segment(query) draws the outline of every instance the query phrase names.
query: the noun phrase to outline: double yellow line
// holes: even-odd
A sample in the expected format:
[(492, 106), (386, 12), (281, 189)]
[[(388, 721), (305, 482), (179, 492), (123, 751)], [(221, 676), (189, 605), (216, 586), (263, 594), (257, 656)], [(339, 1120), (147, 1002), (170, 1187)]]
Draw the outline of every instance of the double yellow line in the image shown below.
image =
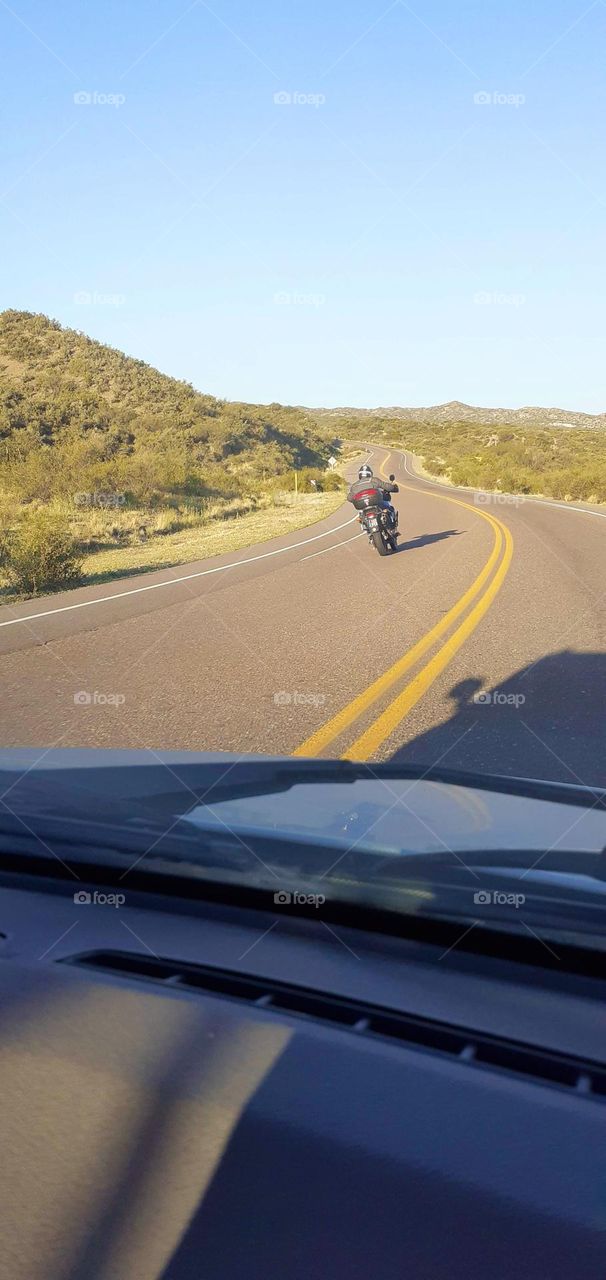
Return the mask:
[[(509, 529), (493, 516), (464, 501), (429, 490), (424, 491), (428, 496), (466, 508), (489, 523), (494, 531), (495, 539), (491, 553), (483, 568), (469, 588), (437, 624), (383, 674), (296, 749), (294, 756), (317, 756), (347, 729), (423, 657), (448, 631), (474, 601), (473, 608), (436, 653), (344, 754), (344, 758), (361, 761), (371, 758), (431, 686), (479, 624), (497, 595), (508, 571), (513, 553), (513, 540)], [(414, 486), (399, 486), (417, 492)], [(388, 455), (383, 466), (390, 460)]]

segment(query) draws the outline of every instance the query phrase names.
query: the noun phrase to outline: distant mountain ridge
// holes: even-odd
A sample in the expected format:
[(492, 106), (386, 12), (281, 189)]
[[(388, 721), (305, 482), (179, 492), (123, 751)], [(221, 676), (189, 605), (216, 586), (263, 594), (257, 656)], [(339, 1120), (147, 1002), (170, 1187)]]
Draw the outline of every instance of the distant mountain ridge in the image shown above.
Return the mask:
[(606, 429), (606, 413), (592, 414), (553, 407), (525, 406), (518, 409), (494, 408), (484, 408), (457, 401), (452, 401), (441, 405), (413, 408), (396, 406), (362, 409), (353, 407), (323, 408), (311, 410), (316, 416), (331, 418), (387, 419), (391, 418), (417, 423), (444, 423), (463, 422), (497, 426), (558, 427), (592, 428)]

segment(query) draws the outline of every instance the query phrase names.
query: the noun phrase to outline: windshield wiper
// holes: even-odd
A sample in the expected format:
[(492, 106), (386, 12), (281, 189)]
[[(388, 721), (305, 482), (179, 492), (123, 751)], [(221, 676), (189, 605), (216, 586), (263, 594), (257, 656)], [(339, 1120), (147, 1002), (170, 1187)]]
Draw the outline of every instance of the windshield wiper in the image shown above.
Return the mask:
[[(330, 761), (311, 759), (298, 761), (260, 762), (243, 762), (226, 771), (224, 765), (212, 767), (218, 773), (217, 779), (202, 778), (204, 785), (198, 801), (200, 805), (287, 791), (298, 785), (341, 784), (346, 783), (392, 781), (430, 782), (534, 799), (606, 810), (606, 788), (587, 786), (445, 769), (429, 766), (418, 766), (390, 763), (373, 765), (342, 760)], [(196, 787), (190, 789), (198, 794)]]
[(606, 811), (606, 788), (566, 784), (554, 782), (393, 763), (373, 765), (340, 760), (250, 759), (235, 761), (175, 762), (166, 767), (176, 784), (165, 790), (158, 790), (158, 780), (165, 767), (161, 759), (152, 765), (114, 766), (37, 770), (16, 778), (11, 770), (0, 770), (0, 794), (7, 794), (9, 809), (26, 805), (47, 812), (97, 812), (111, 802), (112, 810), (127, 818), (139, 815), (163, 815), (177, 808), (183, 813), (197, 806), (212, 806), (222, 802), (286, 792), (296, 786), (351, 784), (358, 782), (429, 782)]

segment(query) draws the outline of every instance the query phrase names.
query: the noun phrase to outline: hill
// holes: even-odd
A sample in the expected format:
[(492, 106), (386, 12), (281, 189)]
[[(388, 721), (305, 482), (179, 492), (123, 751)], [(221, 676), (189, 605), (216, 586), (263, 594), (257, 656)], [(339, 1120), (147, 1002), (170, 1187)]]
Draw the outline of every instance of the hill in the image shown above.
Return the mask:
[(196, 391), (190, 384), (172, 379), (146, 364), (39, 315), (11, 310), (0, 313), (0, 466), (3, 485), (22, 500), (43, 500), (91, 489), (126, 494), (129, 500), (147, 501), (173, 493), (228, 497), (294, 468), (325, 467), (331, 444), (305, 411), (276, 404), (261, 406), (226, 402)]
[(264, 406), (228, 402), (197, 392), (190, 384), (170, 378), (146, 364), (39, 315), (10, 310), (0, 314), (0, 594), (6, 598), (21, 596), (197, 559), (304, 526), (335, 509), (341, 501), (342, 479), (324, 468), (337, 442), (304, 411), (275, 404)]

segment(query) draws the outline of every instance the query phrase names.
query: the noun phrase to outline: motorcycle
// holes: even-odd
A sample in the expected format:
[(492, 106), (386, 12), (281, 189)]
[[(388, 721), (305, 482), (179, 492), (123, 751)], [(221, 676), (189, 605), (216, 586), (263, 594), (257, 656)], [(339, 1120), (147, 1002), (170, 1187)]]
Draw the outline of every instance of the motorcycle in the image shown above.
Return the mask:
[[(382, 557), (397, 551), (397, 515), (391, 510), (384, 506), (383, 491), (373, 485), (367, 489), (359, 491), (354, 500), (354, 506), (358, 512), (358, 516), (361, 527), (367, 534), (370, 542)], [(395, 481), (395, 477), (392, 473), (389, 477), (390, 482)]]

